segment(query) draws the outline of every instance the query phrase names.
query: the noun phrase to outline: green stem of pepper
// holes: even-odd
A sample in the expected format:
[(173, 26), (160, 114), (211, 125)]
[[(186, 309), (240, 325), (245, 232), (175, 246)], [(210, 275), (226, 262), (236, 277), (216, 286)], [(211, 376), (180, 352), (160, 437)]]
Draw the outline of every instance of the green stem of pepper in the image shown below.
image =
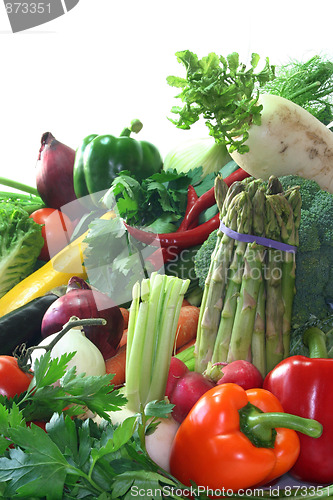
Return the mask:
[(131, 133), (139, 133), (143, 127), (143, 125), (141, 121), (137, 119), (133, 119), (129, 127), (124, 128), (122, 132), (120, 133), (120, 137), (130, 137)]
[(320, 437), (323, 429), (321, 424), (318, 421), (282, 412), (262, 412), (259, 408), (249, 403), (239, 410), (240, 420), (240, 431), (245, 434), (256, 447), (260, 447), (273, 448), (275, 443), (276, 433), (275, 428), (288, 428), (304, 434), (314, 438)]
[(309, 354), (310, 358), (327, 358), (328, 354), (326, 344), (326, 338), (324, 332), (317, 327), (313, 326), (313, 327), (308, 328), (305, 332), (303, 336), (303, 341), (305, 345), (309, 348)]

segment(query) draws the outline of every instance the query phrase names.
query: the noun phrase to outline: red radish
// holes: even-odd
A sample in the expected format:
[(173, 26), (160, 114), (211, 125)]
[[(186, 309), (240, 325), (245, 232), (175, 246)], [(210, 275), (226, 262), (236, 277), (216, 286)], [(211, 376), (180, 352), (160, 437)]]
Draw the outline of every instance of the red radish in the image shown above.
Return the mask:
[(171, 403), (175, 405), (173, 409), (172, 415), (175, 420), (180, 423), (183, 421), (193, 406), (203, 394), (213, 387), (214, 383), (200, 373), (189, 371), (185, 364), (180, 360), (172, 356), (169, 372), (166, 390), (165, 394)]
[(176, 386), (179, 381), (185, 374), (189, 372), (189, 370), (184, 362), (179, 359), (173, 356), (171, 359), (166, 388), (165, 392), (166, 396), (170, 399), (169, 397), (173, 392)]
[[(39, 195), (47, 206), (51, 208), (60, 209), (69, 203), (77, 199), (74, 191), (73, 180), (73, 170), (75, 155), (75, 150), (58, 141), (49, 131), (42, 135), (38, 159), (36, 169), (36, 184)], [(78, 202), (75, 204), (76, 210), (82, 212), (82, 205)], [(72, 206), (70, 211), (74, 212)]]
[(100, 326), (87, 326), (83, 328), (85, 334), (100, 350), (105, 360), (111, 357), (115, 354), (123, 333), (124, 319), (118, 306), (105, 294), (96, 290), (92, 290), (85, 281), (77, 277), (73, 277), (69, 281), (66, 293), (54, 301), (43, 316), (41, 331), (42, 337), (46, 337), (61, 330), (64, 324), (73, 316), (83, 319), (92, 318), (103, 318), (107, 321), (106, 325)]
[(263, 384), (263, 378), (261, 374), (257, 368), (251, 363), (247, 361), (243, 360), (236, 360), (229, 363), (225, 364), (221, 370), (222, 376), (217, 382), (217, 384), (230, 383), (235, 383), (242, 387), (245, 390), (253, 388), (261, 388)]

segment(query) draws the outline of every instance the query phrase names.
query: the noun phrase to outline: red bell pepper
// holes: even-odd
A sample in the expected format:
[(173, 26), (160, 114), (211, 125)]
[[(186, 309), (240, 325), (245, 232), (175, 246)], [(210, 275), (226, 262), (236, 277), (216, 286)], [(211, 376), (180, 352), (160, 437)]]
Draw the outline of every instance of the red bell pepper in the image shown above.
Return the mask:
[(299, 435), (301, 447), (300, 454), (290, 473), (293, 477), (307, 482), (324, 484), (333, 482), (333, 454), (332, 450), (333, 438), (333, 413), (332, 408), (333, 386), (333, 359), (327, 359), (327, 351), (323, 332), (314, 326), (306, 331), (304, 341), (309, 347), (310, 357), (298, 355), (287, 358), (278, 364), (266, 377), (263, 387), (275, 394), (280, 401), (285, 411), (307, 418), (317, 419), (324, 426), (322, 435), (318, 440), (304, 435)]
[(210, 389), (197, 401), (181, 424), (174, 439), (171, 451), (170, 464), (171, 473), (186, 486), (190, 486), (192, 481), (198, 486), (215, 491), (223, 489), (236, 491), (242, 489), (265, 484), (284, 474), (294, 465), (300, 450), (299, 439), (295, 430), (307, 433), (315, 437), (321, 435), (322, 427), (318, 422), (285, 413), (278, 399), (268, 391), (259, 388), (246, 391), (236, 384), (226, 383)]

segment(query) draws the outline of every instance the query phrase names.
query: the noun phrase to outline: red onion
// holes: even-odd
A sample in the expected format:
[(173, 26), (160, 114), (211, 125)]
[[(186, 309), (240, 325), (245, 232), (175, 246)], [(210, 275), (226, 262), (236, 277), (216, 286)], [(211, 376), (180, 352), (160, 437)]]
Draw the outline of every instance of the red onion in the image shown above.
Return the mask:
[[(75, 150), (56, 140), (50, 132), (47, 132), (42, 135), (38, 159), (36, 169), (36, 184), (39, 195), (47, 206), (51, 208), (60, 209), (69, 203), (77, 199), (74, 191), (73, 180), (73, 169), (75, 157)], [(77, 202), (77, 209), (82, 211), (81, 203)]]
[(53, 302), (44, 315), (42, 322), (41, 329), (42, 337), (46, 337), (61, 330), (64, 324), (73, 316), (83, 319), (92, 318), (103, 318), (108, 322), (103, 326), (86, 326), (83, 328), (85, 335), (99, 348), (105, 360), (112, 357), (115, 353), (123, 333), (124, 325), (124, 319), (118, 306), (114, 303), (112, 299), (105, 294), (96, 290), (92, 290), (85, 281), (77, 277), (72, 277), (69, 282), (66, 293)]

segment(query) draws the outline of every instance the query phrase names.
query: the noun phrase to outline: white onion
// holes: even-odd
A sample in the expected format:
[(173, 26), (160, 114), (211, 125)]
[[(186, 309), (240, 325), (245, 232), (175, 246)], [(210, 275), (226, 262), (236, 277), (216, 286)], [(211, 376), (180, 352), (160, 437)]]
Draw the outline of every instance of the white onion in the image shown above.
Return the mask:
[[(51, 359), (60, 358), (63, 354), (68, 353), (75, 352), (74, 357), (68, 362), (68, 369), (74, 366), (76, 367), (76, 373), (79, 374), (85, 373), (86, 376), (100, 376), (106, 374), (106, 366), (102, 354), (99, 350), (84, 334), (79, 328), (71, 328), (55, 345), (51, 351)], [(46, 353), (44, 349), (37, 349), (32, 352), (32, 363)], [(59, 334), (57, 333), (50, 335), (41, 341), (39, 346), (47, 346)]]
[(157, 427), (152, 434), (147, 435), (145, 440), (147, 453), (154, 462), (168, 472), (170, 472), (170, 457), (172, 445), (175, 436), (180, 424), (174, 420), (170, 415), (168, 418), (161, 418)]

